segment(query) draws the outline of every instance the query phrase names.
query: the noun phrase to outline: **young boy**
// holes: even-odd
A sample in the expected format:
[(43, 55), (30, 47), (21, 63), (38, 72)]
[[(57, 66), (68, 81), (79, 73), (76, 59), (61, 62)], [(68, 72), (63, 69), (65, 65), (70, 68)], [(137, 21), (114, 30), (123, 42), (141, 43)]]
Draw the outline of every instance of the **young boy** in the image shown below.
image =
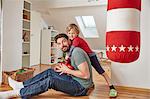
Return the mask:
[(71, 56), (72, 52), (75, 47), (79, 47), (83, 49), (88, 55), (90, 59), (92, 65), (98, 73), (102, 75), (105, 79), (110, 89), (110, 91), (109, 96), (111, 97), (115, 97), (117, 96), (117, 92), (112, 83), (109, 77), (102, 67), (101, 66), (98, 60), (96, 55), (90, 48), (86, 42), (86, 41), (79, 37), (80, 30), (79, 29), (77, 25), (75, 24), (70, 24), (66, 29), (67, 34), (69, 38), (72, 42), (72, 44), (70, 52), (69, 51), (68, 56), (66, 60), (68, 64), (70, 61), (70, 59), (69, 59)]

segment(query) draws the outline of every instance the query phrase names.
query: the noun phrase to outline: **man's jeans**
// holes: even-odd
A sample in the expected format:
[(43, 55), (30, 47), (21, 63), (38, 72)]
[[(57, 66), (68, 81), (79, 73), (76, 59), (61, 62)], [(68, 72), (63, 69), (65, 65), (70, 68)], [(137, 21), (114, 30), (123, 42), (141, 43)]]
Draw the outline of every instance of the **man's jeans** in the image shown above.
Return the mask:
[(40, 94), (46, 91), (48, 91), (48, 89), (52, 89), (51, 88), (57, 91), (60, 91), (68, 94), (74, 96), (82, 96), (86, 95), (87, 91), (87, 89), (85, 88), (79, 83), (70, 76), (69, 76), (66, 74), (58, 75), (60, 74), (51, 69), (49, 69), (45, 71), (28, 80), (24, 82), (23, 81), (24, 86), (25, 87), (20, 90), (20, 94), (22, 98), (26, 99), (32, 96)]

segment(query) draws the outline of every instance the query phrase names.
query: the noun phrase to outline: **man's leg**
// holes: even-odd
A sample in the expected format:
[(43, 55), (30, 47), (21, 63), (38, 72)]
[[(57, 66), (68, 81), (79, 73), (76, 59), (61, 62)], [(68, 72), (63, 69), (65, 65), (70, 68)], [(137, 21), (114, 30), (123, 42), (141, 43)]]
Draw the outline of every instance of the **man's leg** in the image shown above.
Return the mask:
[(42, 72), (27, 80), (23, 82), (24, 87), (28, 86), (37, 82), (48, 77), (49, 75), (53, 75), (51, 73), (51, 69), (48, 69)]
[(10, 86), (14, 89), (20, 89), (24, 87), (23, 82), (19, 82), (15, 80), (10, 77), (8, 77), (8, 81), (9, 85)]
[(32, 78), (29, 79), (23, 82), (18, 82), (9, 77), (8, 80), (9, 84), (13, 89), (17, 89), (25, 87), (35, 83), (49, 76), (50, 74), (51, 76), (51, 71), (50, 73), (51, 69), (48, 69), (38, 74)]
[(20, 96), (20, 89), (16, 89), (18, 90), (12, 90), (0, 92), (0, 99), (8, 99), (13, 97), (17, 97)]
[(76, 96), (86, 95), (87, 89), (86, 89), (79, 84), (78, 82), (73, 79), (72, 78), (72, 77), (65, 74), (59, 75), (59, 73), (57, 73), (52, 70), (51, 71), (51, 72), (53, 76), (51, 76), (51, 75), (44, 79), (29, 86), (25, 87), (21, 89), (20, 94), (22, 98), (25, 98), (40, 94), (48, 90), (48, 89), (52, 89), (51, 88), (57, 91), (60, 91), (71, 95)]

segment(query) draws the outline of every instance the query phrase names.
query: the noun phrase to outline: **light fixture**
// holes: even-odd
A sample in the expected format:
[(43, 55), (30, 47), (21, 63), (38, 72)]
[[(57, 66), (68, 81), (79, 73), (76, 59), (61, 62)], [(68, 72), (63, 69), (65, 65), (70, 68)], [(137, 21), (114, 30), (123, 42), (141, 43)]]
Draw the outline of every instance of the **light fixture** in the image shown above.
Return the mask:
[(88, 2), (93, 2), (98, 1), (100, 0), (88, 0)]

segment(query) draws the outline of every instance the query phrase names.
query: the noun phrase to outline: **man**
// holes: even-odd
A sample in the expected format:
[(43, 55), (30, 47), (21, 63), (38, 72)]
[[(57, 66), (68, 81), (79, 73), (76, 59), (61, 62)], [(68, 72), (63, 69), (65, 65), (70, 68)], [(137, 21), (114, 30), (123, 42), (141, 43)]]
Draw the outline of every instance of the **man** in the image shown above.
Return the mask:
[[(56, 66), (54, 70), (53, 69), (49, 69), (24, 82), (19, 82), (12, 80), (14, 79), (9, 78), (9, 84), (13, 89), (12, 91), (0, 92), (0, 99), (6, 99), (10, 97), (19, 96), (23, 98), (28, 98), (42, 93), (48, 90), (48, 89), (52, 89), (66, 93), (73, 96), (82, 96), (86, 95), (87, 92), (89, 87), (91, 86), (93, 81), (92, 78), (92, 70), (91, 66), (90, 61), (87, 54), (81, 49), (79, 48), (75, 48), (72, 53), (71, 60), (71, 64), (74, 68), (74, 70), (69, 69), (66, 65), (62, 64)], [(59, 48), (64, 52), (68, 52), (70, 48), (70, 43), (67, 35), (65, 34), (58, 34), (55, 38), (55, 40)], [(60, 74), (61, 72), (61, 76)]]

